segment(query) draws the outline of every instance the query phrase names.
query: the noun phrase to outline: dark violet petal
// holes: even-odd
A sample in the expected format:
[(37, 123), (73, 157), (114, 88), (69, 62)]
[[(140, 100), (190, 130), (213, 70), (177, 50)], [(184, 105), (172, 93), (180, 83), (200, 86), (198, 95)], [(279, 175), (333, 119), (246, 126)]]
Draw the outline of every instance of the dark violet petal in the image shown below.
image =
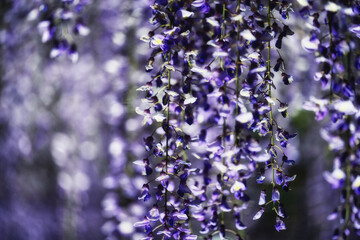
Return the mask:
[(282, 45), (282, 37), (279, 37), (276, 42), (275, 46), (280, 49), (281, 49)]
[(276, 170), (275, 175), (275, 182), (277, 185), (281, 185), (283, 182), (284, 181), (282, 172), (281, 172), (278, 170)]
[(265, 176), (261, 175), (259, 175), (256, 181), (257, 181), (258, 184), (262, 184), (264, 182), (265, 178)]
[(226, 198), (226, 196), (223, 196), (222, 199), (220, 206), (221, 211), (224, 212), (230, 212), (232, 210), (230, 206), (228, 204)]
[(283, 72), (282, 74), (283, 82), (285, 85), (289, 85), (290, 84), (293, 82), (293, 78), (292, 76), (287, 74)]
[(219, 234), (220, 232), (220, 237), (221, 239), (225, 239), (226, 234), (225, 227), (226, 226), (222, 225), (220, 227)]
[(139, 200), (143, 199), (145, 201), (149, 200), (151, 196), (150, 197), (149, 190), (149, 186), (148, 184), (144, 184), (142, 188), (142, 190), (141, 194), (138, 198)]
[(179, 195), (183, 197), (185, 193), (191, 194), (191, 190), (189, 188), (186, 184), (187, 183), (180, 183), (179, 188), (177, 192)]
[(200, 205), (202, 202), (201, 200), (197, 198), (197, 199), (194, 200), (187, 204), (190, 206), (195, 206), (195, 207)]
[(166, 6), (168, 4), (168, 0), (156, 0), (155, 2), (161, 5)]
[(160, 111), (163, 109), (162, 105), (159, 103), (157, 103), (154, 107), (155, 111), (159, 112)]
[(145, 146), (146, 150), (149, 151), (153, 148), (153, 142), (154, 140), (152, 136), (147, 137), (145, 140), (144, 138)]
[(283, 205), (283, 204), (280, 203), (278, 209), (278, 216), (282, 218), (286, 218), (287, 216), (285, 209)]
[(207, 131), (204, 129), (203, 128), (200, 132), (199, 137), (199, 141), (204, 142), (205, 142)]
[(179, 180), (186, 182), (188, 176), (188, 172), (184, 172), (186, 173), (181, 174), (179, 178), (181, 179)]
[(322, 88), (325, 88), (328, 82), (328, 79), (323, 75), (320, 79), (322, 86)]
[(201, 11), (206, 14), (207, 13), (210, 11), (210, 6), (206, 3), (201, 6)]
[(244, 192), (240, 192), (240, 200), (244, 202), (248, 202), (250, 199), (250, 197), (246, 194)]
[(178, 115), (180, 115), (182, 111), (182, 107), (178, 106), (175, 108), (175, 113)]
[(288, 160), (288, 159), (284, 161), (286, 163), (291, 166), (295, 165), (295, 161), (293, 160)]
[(209, 228), (207, 226), (203, 226), (205, 227), (202, 227), (200, 231), (199, 230), (200, 234), (204, 235), (208, 233), (209, 233)]
[[(152, 233), (152, 228), (150, 224), (149, 224), (145, 226), (144, 227), (146, 234), (151, 235), (152, 237), (151, 231)], [(153, 240), (153, 238), (149, 238), (152, 240)]]
[(294, 32), (286, 25), (284, 25), (283, 30), (285, 36), (290, 35), (294, 35)]
[(247, 228), (247, 226), (243, 224), (240, 220), (241, 219), (236, 218), (235, 221), (235, 225), (236, 229), (241, 231)]
[(156, 198), (159, 202), (163, 197), (164, 189), (163, 185), (159, 184), (157, 188), (156, 194)]
[(168, 93), (165, 93), (162, 99), (162, 103), (164, 106), (168, 104), (169, 98), (169, 97)]
[(214, 202), (220, 195), (222, 193), (217, 189), (214, 191), (213, 192), (211, 197)]
[(285, 182), (282, 187), (282, 189), (286, 192), (288, 192), (289, 188), (287, 183)]
[(146, 173), (143, 175), (147, 175), (147, 176), (152, 174), (153, 171), (151, 167), (147, 166), (145, 166), (144, 171), (145, 169), (144, 173)]
[(175, 231), (172, 235), (173, 239), (179, 239), (180, 237), (181, 232), (179, 231)]
[(274, 70), (275, 72), (279, 71), (280, 68), (283, 63), (283, 59), (279, 58), (277, 61), (276, 65), (274, 66)]
[(282, 230), (286, 230), (286, 227), (283, 221), (278, 217), (276, 219), (276, 223), (275, 228), (278, 232)]

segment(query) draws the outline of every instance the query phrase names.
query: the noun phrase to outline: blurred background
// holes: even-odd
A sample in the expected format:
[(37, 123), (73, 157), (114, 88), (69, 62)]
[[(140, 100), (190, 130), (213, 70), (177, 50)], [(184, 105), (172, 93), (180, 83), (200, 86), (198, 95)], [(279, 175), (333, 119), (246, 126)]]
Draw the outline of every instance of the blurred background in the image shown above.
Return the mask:
[[(144, 217), (147, 205), (137, 199), (141, 187), (145, 180), (131, 162), (144, 157), (143, 137), (152, 130), (142, 127), (142, 117), (135, 114), (135, 107), (141, 104), (136, 88), (150, 79), (144, 69), (149, 53), (148, 45), (140, 40), (151, 28), (149, 21), (151, 14), (147, 0), (101, 0), (75, 1), (83, 9), (70, 8), (63, 12), (62, 4), (54, 1), (1, 0), (0, 5), (0, 212), (0, 239), (8, 240), (87, 239), (142, 239), (141, 229), (134, 229), (133, 223)], [(274, 227), (274, 213), (269, 211), (257, 222), (251, 221), (257, 207), (251, 208), (243, 214), (244, 223), (249, 226), (247, 239), (259, 240), (264, 239), (330, 239), (334, 226), (325, 219), (337, 205), (339, 196), (323, 178), (322, 172), (332, 168), (331, 155), (318, 133), (322, 123), (315, 123), (313, 114), (302, 110), (302, 104), (320, 88), (313, 87), (314, 60), (312, 55), (295, 46), (300, 46), (301, 39), (308, 33), (295, 17), (289, 20), (296, 34), (285, 41), (282, 55), (295, 80), (291, 86), (277, 91), (289, 104), (290, 121), (284, 121), (282, 125), (298, 135), (288, 150), (288, 155), (296, 160), (296, 165), (289, 170), (297, 176), (292, 188), (297, 190), (284, 195), (284, 204), (290, 217), (286, 220), (287, 231), (277, 233)], [(53, 44), (46, 41), (40, 23), (48, 19), (53, 12), (57, 14), (68, 14), (86, 24), (80, 31), (67, 37), (77, 44), (75, 55), (58, 53)], [(250, 206), (256, 206), (259, 189), (254, 179), (249, 185), (251, 199)]]

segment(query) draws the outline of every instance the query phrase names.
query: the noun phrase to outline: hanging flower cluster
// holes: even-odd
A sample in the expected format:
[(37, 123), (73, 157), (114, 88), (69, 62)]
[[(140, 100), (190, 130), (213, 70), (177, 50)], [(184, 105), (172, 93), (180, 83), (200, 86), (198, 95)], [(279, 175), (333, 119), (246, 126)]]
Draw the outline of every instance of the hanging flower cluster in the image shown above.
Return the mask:
[[(98, 51), (107, 59), (104, 65), (107, 81), (112, 84), (107, 87), (103, 109), (102, 118), (109, 130), (110, 139), (107, 143), (109, 161), (108, 172), (103, 181), (103, 185), (107, 192), (102, 201), (103, 215), (106, 219), (101, 230), (107, 239), (141, 239), (142, 233), (132, 225), (146, 214), (147, 205), (142, 202), (138, 201), (138, 196), (146, 176), (143, 175), (144, 170), (142, 161), (135, 161), (145, 155), (146, 150), (142, 146), (142, 135), (137, 133), (138, 128), (141, 124), (143, 118), (135, 113), (133, 106), (141, 103), (136, 94), (136, 87), (139, 82), (145, 82), (149, 76), (142, 70), (148, 56), (146, 55), (147, 46), (139, 47), (141, 33), (149, 31), (148, 26), (143, 24), (149, 17), (149, 10), (142, 0), (135, 1), (131, 0), (115, 1), (107, 0), (101, 2), (99, 8), (100, 21), (103, 27), (103, 36), (110, 40), (108, 45), (102, 46)], [(113, 9), (119, 9), (116, 16), (112, 15)], [(121, 25), (114, 25), (113, 21), (125, 23)], [(147, 133), (149, 129), (143, 129), (142, 134)], [(126, 101), (132, 105), (125, 105)], [(141, 61), (141, 65), (136, 63)]]
[[(268, 1), (267, 6), (258, 5), (259, 12), (254, 12), (258, 17), (256, 23), (259, 29), (257, 33), (260, 37), (256, 37), (258, 51), (264, 53), (257, 58), (252, 60), (247, 78), (243, 86), (242, 95), (249, 96), (249, 100), (253, 105), (254, 113), (253, 115), (254, 121), (250, 127), (262, 137), (270, 136), (269, 142), (265, 150), (267, 154), (255, 161), (260, 161), (266, 164), (258, 167), (258, 173), (257, 182), (261, 185), (264, 181), (267, 168), (271, 170), (271, 182), (272, 188), (270, 201), (266, 201), (267, 189), (261, 190), (259, 201), (260, 208), (253, 218), (255, 220), (259, 219), (262, 215), (266, 206), (272, 203), (272, 209), (276, 214), (276, 220), (275, 229), (278, 231), (287, 229), (283, 220), (287, 216), (284, 206), (281, 202), (280, 195), (280, 190), (285, 191), (289, 191), (289, 184), (295, 179), (296, 175), (292, 176), (287, 175), (286, 170), (286, 166), (295, 164), (295, 160), (290, 160), (285, 153), (289, 141), (297, 135), (293, 133), (290, 133), (278, 124), (275, 118), (274, 108), (276, 107), (278, 112), (284, 118), (288, 117), (287, 109), (288, 105), (278, 98), (274, 97), (274, 91), (277, 89), (274, 80), (279, 76), (285, 86), (293, 82), (293, 77), (285, 72), (285, 62), (280, 53), (282, 46), (283, 39), (294, 34), (286, 23), (292, 10), (292, 4), (285, 1), (283, 2)], [(274, 54), (276, 57), (276, 64), (272, 65)], [(241, 119), (242, 114), (236, 118)], [(265, 19), (264, 23), (259, 19)], [(274, 47), (271, 42), (275, 42)], [(282, 16), (278, 18), (274, 16)]]
[[(314, 197), (300, 192), (312, 192), (312, 187), (296, 188), (301, 204), (291, 208), (289, 191), (297, 176), (290, 173), (297, 157), (292, 145), (297, 133), (290, 125), (300, 126), (300, 140), (313, 138), (312, 154), (329, 156), (331, 167), (320, 176), (324, 181), (315, 183), (322, 186), (328, 182), (339, 196), (338, 201), (329, 201), (312, 213), (317, 221), (326, 217), (319, 213), (329, 206), (327, 220), (334, 220), (333, 239), (351, 239), (360, 236), (360, 74), (360, 0), (309, 1), (261, 0), (125, 0), (117, 1), (61, 0), (14, 1), (5, 0), (0, 5), (0, 136), (1, 146), (0, 180), (4, 188), (0, 198), (0, 233), (7, 239), (77, 238), (136, 239), (246, 239), (261, 221), (269, 219), (274, 234), (298, 224), (293, 224), (286, 214), (310, 202), (317, 205)], [(296, 109), (301, 101), (289, 101), (289, 99), (311, 95), (301, 107), (315, 113), (315, 120), (323, 123), (319, 134), (314, 134), (306, 127), (312, 117)], [(315, 164), (295, 164), (305, 172), (296, 182), (301, 184), (318, 175), (317, 166), (322, 161), (317, 160)], [(319, 152), (320, 138), (324, 139), (330, 151)], [(298, 149), (306, 149), (310, 143), (303, 141)], [(71, 61), (54, 61), (48, 58), (67, 58)], [(309, 93), (293, 92), (297, 89), (310, 89)], [(83, 50), (80, 59), (77, 48), (83, 44)], [(299, 150), (300, 158), (311, 158)], [(315, 75), (310, 83), (305, 75)], [(299, 53), (301, 46), (308, 54)], [(301, 44), (292, 46), (301, 37)], [(307, 74), (295, 75), (297, 70)]]
[(37, 27), (41, 37), (42, 43), (51, 42), (50, 58), (55, 58), (65, 54), (73, 62), (77, 62), (79, 57), (75, 40), (78, 36), (85, 36), (90, 33), (90, 29), (87, 27), (81, 14), (86, 6), (90, 2), (87, 0), (62, 0), (55, 3), (44, 1), (38, 7), (33, 9), (29, 16), (30, 19), (34, 19), (38, 18), (40, 21)]
[(321, 87), (326, 93), (324, 97), (320, 98), (311, 97), (310, 101), (304, 104), (305, 109), (315, 112), (317, 122), (329, 116), (329, 122), (320, 132), (323, 139), (328, 142), (329, 148), (333, 153), (334, 158), (333, 165), (333, 170), (324, 172), (324, 178), (336, 189), (341, 189), (340, 203), (328, 217), (329, 220), (339, 219), (339, 224), (333, 235), (333, 239), (348, 239), (352, 231), (356, 231), (360, 236), (359, 199), (360, 176), (359, 171), (359, 122), (360, 118), (358, 92), (356, 88), (358, 84), (360, 66), (356, 50), (359, 45), (359, 14), (360, 6), (358, 1), (330, 1), (321, 10), (315, 3), (303, 3), (302, 15), (308, 20), (308, 25), (311, 30), (310, 37), (305, 38), (301, 41), (304, 49), (315, 54), (320, 70), (315, 74), (314, 79), (321, 82)]
[[(189, 229), (189, 207), (195, 203), (188, 196), (191, 192), (187, 182), (190, 175), (195, 174), (196, 169), (191, 168), (187, 155), (192, 136), (183, 130), (183, 121), (188, 125), (193, 125), (194, 121), (193, 105), (197, 101), (196, 90), (192, 91), (192, 74), (190, 70), (192, 54), (194, 47), (190, 39), (192, 24), (186, 20), (193, 15), (183, 4), (174, 2), (160, 1), (152, 4), (153, 14), (152, 23), (159, 26), (142, 39), (148, 42), (153, 51), (146, 67), (147, 71), (155, 72), (151, 81), (147, 82), (145, 86), (140, 87), (138, 91), (145, 91), (146, 109), (142, 110), (138, 107), (137, 112), (144, 116), (144, 124), (155, 125), (154, 133), (144, 138), (145, 148), (151, 154), (146, 158), (135, 163), (143, 166), (143, 174), (152, 177), (151, 181), (144, 185), (139, 199), (147, 201), (153, 198), (156, 202), (142, 222), (135, 223), (135, 227), (144, 227), (147, 234), (147, 240), (159, 235), (166, 239), (173, 237), (177, 239), (196, 239)], [(158, 30), (160, 26), (167, 26), (162, 33)], [(155, 181), (155, 193), (151, 186)], [(162, 62), (155, 68), (157, 62)]]
[[(218, 233), (223, 240), (229, 234), (233, 234), (240, 240), (246, 225), (242, 222), (240, 213), (247, 208), (250, 197), (246, 193), (248, 179), (258, 172), (257, 181), (260, 185), (265, 182), (267, 173), (266, 169), (270, 169), (271, 199), (266, 200), (267, 192), (266, 187), (261, 191), (259, 203), (260, 209), (253, 219), (258, 220), (270, 202), (276, 215), (275, 229), (279, 231), (286, 229), (283, 219), (287, 217), (284, 207), (280, 200), (280, 191), (289, 191), (289, 184), (296, 176), (287, 176), (285, 166), (295, 164), (283, 153), (290, 139), (295, 137), (280, 126), (275, 119), (276, 111), (286, 118), (288, 105), (271, 94), (276, 88), (274, 80), (280, 78), (285, 85), (290, 85), (294, 78), (285, 72), (284, 60), (280, 54), (283, 39), (295, 33), (285, 23), (291, 11), (291, 4), (268, 1), (266, 7), (259, 1), (206, 1), (198, 0), (191, 3), (183, 1), (155, 1), (151, 6), (153, 13), (152, 23), (156, 28), (143, 38), (153, 50), (145, 70), (154, 73), (151, 80), (137, 90), (145, 92), (144, 108), (137, 108), (137, 112), (144, 117), (144, 124), (156, 125), (153, 134), (144, 138), (145, 147), (151, 155), (138, 163), (144, 167), (144, 175), (152, 176), (152, 180), (144, 185), (139, 199), (147, 201), (155, 197), (156, 203), (142, 221), (134, 224), (138, 227), (144, 227), (149, 240), (155, 235), (162, 235), (167, 239), (192, 239), (199, 235), (210, 237)], [(192, 231), (190, 223), (191, 218), (201, 223), (201, 229), (199, 233)], [(230, 227), (224, 226), (227, 214), (234, 216), (235, 224)], [(153, 193), (153, 182), (157, 184)]]

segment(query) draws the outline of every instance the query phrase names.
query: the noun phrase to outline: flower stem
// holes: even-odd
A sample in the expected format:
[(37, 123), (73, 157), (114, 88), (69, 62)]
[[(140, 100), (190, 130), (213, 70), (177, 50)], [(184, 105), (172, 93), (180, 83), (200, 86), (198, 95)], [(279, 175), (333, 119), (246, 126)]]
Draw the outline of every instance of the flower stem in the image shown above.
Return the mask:
[(351, 164), (350, 159), (348, 159), (346, 169), (346, 194), (345, 211), (345, 218), (344, 223), (343, 230), (344, 232), (347, 227), (350, 219), (351, 207), (350, 201), (351, 187)]
[[(224, 119), (223, 128), (223, 136), (222, 141), (223, 139), (222, 143), (225, 151), (226, 145), (226, 119), (224, 116), (223, 121)], [(225, 212), (221, 211), (221, 224), (224, 224), (224, 213)], [(221, 182), (224, 183), (224, 173), (221, 173)], [(221, 186), (221, 199), (223, 196), (223, 186)], [(222, 157), (222, 162), (224, 166), (225, 164), (225, 157)]]
[[(168, 154), (169, 146), (169, 128), (170, 108), (169, 110), (170, 104), (170, 97), (167, 104), (166, 123), (166, 146), (165, 165), (165, 173), (168, 174), (168, 164), (169, 152)], [(168, 211), (167, 206), (168, 194), (167, 185), (165, 188), (165, 194), (164, 198), (165, 204), (165, 228), (167, 225), (167, 215)], [(171, 80), (171, 72), (172, 71), (168, 70), (168, 84), (167, 89), (170, 90), (171, 86), (170, 82)], [(168, 61), (170, 64), (171, 58), (171, 52), (169, 52), (168, 55)]]
[[(236, 28), (237, 30), (236, 53), (236, 60), (235, 79), (235, 86), (236, 98), (235, 117), (239, 114), (239, 109), (238, 103), (239, 99), (240, 87), (239, 75), (240, 59), (240, 53), (238, 43), (239, 45), (240, 35), (240, 24), (238, 20)], [(237, 122), (235, 122), (235, 128), (234, 135), (235, 146), (239, 146), (239, 128)], [(240, 14), (240, 0), (238, 2), (237, 10), (239, 11)], [(237, 163), (239, 159), (235, 159), (235, 163)]]
[[(346, 193), (345, 212), (345, 216), (343, 228), (343, 232), (348, 226), (348, 224), (350, 220), (351, 210), (351, 204), (350, 200), (351, 192), (351, 160), (347, 158), (346, 167)], [(349, 54), (348, 52), (347, 59), (347, 80), (350, 85), (351, 83), (351, 37), (349, 33), (347, 37), (348, 38)], [(346, 133), (346, 137), (345, 142), (346, 140), (346, 149), (351, 152), (350, 140), (351, 136), (351, 132), (349, 128)], [(347, 120), (347, 124), (350, 124), (350, 120), (349, 117)]]
[[(225, 18), (226, 4), (226, 0), (223, 0), (223, 5), (222, 18), (223, 20), (221, 30), (221, 38), (222, 40), (225, 35)], [(226, 119), (227, 118), (223, 117), (223, 124), (222, 143), (225, 150), (226, 147)], [(222, 211), (221, 210), (220, 217), (221, 224), (224, 224), (224, 212)], [(224, 79), (224, 96), (226, 96), (226, 82)], [(225, 174), (221, 173), (221, 183), (225, 182), (224, 181), (224, 175)], [(223, 184), (221, 187), (221, 199), (223, 196)], [(222, 162), (225, 166), (225, 159), (226, 158), (222, 157)], [(221, 64), (221, 61), (220, 62)]]
[[(351, 203), (350, 199), (351, 195), (351, 160), (350, 158), (351, 154), (348, 154), (350, 155), (346, 161), (345, 173), (346, 171), (345, 194), (345, 214), (344, 221), (342, 230), (343, 234), (348, 227), (348, 225), (350, 220), (351, 210)], [(352, 151), (350, 144), (351, 132), (348, 128), (345, 135), (346, 149), (347, 152), (351, 153), (351, 149)], [(347, 124), (350, 124), (350, 118), (346, 118)], [(342, 239), (340, 234), (339, 239), (339, 240)], [(352, 73), (347, 73), (350, 74)]]
[(329, 99), (330, 103), (332, 103), (333, 93), (333, 74), (334, 76), (333, 67), (333, 60), (332, 56), (333, 46), (333, 37), (331, 23), (328, 18), (329, 31), (330, 41), (330, 49), (329, 47), (330, 53), (331, 64), (330, 69), (330, 94)]
[[(267, 76), (270, 80), (271, 78), (271, 67), (270, 63), (271, 53), (271, 48), (270, 41), (268, 41), (267, 52)], [(273, 117), (272, 106), (270, 102), (269, 104), (270, 109), (269, 116), (270, 114), (271, 134), (270, 143), (273, 147), (274, 143), (274, 126), (273, 121), (274, 123)], [(276, 159), (272, 158), (272, 180), (273, 188), (275, 185), (275, 170), (274, 166), (275, 160)], [(270, 4), (271, 0), (268, 0), (268, 16), (267, 14), (268, 20), (268, 25), (270, 28), (271, 24), (271, 13)], [(271, 84), (269, 84), (269, 97), (272, 98)]]
[(225, 35), (225, 19), (226, 7), (226, 3), (225, 1), (227, 0), (223, 0), (223, 4), (222, 15), (222, 20), (223, 18), (221, 29), (221, 40)]

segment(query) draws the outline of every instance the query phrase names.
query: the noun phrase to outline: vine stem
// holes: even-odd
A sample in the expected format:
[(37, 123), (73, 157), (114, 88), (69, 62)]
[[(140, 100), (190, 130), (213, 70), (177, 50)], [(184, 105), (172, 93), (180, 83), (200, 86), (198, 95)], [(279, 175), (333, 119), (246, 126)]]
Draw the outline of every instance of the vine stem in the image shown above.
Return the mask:
[(351, 205), (350, 203), (351, 185), (351, 164), (350, 159), (348, 159), (346, 169), (346, 198), (345, 215), (345, 219), (343, 229), (344, 232), (347, 227), (348, 223), (350, 219), (350, 210), (351, 212), (350, 205)]
[[(271, 68), (270, 64), (271, 52), (271, 48), (270, 41), (268, 41), (267, 54), (267, 78), (268, 76), (270, 80), (271, 78), (271, 74), (270, 70)], [(273, 121), (274, 123), (273, 117), (272, 106), (270, 102), (269, 104), (270, 110), (269, 114), (270, 114), (271, 134), (270, 142), (273, 147), (274, 143), (274, 133), (273, 126), (274, 128)], [(274, 178), (275, 180), (275, 170), (274, 166), (275, 160), (276, 159), (272, 158), (272, 181), (273, 187), (275, 187), (275, 183)], [(268, 0), (268, 16), (267, 14), (268, 20), (268, 25), (270, 28), (271, 24), (271, 13), (270, 4), (271, 0)], [(272, 98), (271, 84), (269, 84), (269, 97)]]
[[(346, 165), (346, 193), (345, 212), (345, 216), (343, 228), (343, 232), (346, 229), (350, 220), (351, 210), (350, 195), (351, 197), (351, 164), (350, 159), (348, 159)], [(349, 84), (351, 84), (351, 36), (349, 33), (347, 37), (348, 42), (349, 50), (347, 57), (347, 75)], [(350, 130), (348, 128), (347, 133), (346, 146), (349, 151), (351, 151), (351, 147), (349, 143), (351, 134)], [(348, 118), (348, 122), (349, 124), (349, 120)]]
[[(240, 53), (238, 43), (239, 45), (240, 35), (240, 24), (238, 20), (237, 22), (237, 27), (236, 25), (237, 31), (237, 39), (236, 45), (237, 51), (236, 60), (235, 79), (235, 86), (236, 98), (235, 117), (239, 114), (239, 108), (238, 110), (239, 104), (238, 105), (240, 90), (239, 72), (240, 62)], [(238, 146), (239, 144), (239, 130), (235, 121), (235, 128), (234, 135), (235, 146)], [(240, 12), (240, 0), (238, 2), (237, 10)], [(235, 159), (236, 163), (238, 162), (238, 159)]]
[(223, 0), (223, 4), (222, 15), (223, 23), (222, 21), (221, 34), (221, 38), (222, 40), (225, 35), (225, 17), (226, 9), (226, 5), (225, 1), (227, 0)]
[[(169, 110), (170, 104), (170, 97), (167, 104), (166, 130), (166, 146), (165, 165), (165, 172), (167, 176), (168, 174), (168, 160), (169, 156), (168, 152), (169, 146), (169, 128), (170, 108)], [(166, 186), (165, 188), (165, 194), (164, 198), (165, 204), (165, 227), (167, 227), (167, 211), (168, 213), (167, 204), (168, 191)], [(167, 89), (170, 90), (171, 86), (170, 82), (171, 80), (171, 70), (168, 70), (168, 84)], [(171, 58), (171, 52), (169, 52), (168, 55), (168, 61), (170, 64)]]
[[(348, 156), (348, 158), (346, 162), (346, 167), (345, 172), (346, 170), (346, 177), (345, 190), (346, 194), (345, 205), (345, 215), (344, 220), (342, 232), (343, 231), (344, 233), (347, 228), (350, 220), (351, 210), (351, 204), (350, 200), (351, 194), (351, 160)], [(346, 133), (345, 139), (346, 143), (346, 149), (347, 151), (351, 151), (351, 147), (349, 143), (350, 141), (351, 133), (349, 129), (348, 129)], [(348, 124), (350, 123), (350, 119), (348, 118), (347, 120)], [(339, 240), (342, 239), (339, 235)], [(351, 74), (349, 71), (348, 74)]]
[(330, 68), (331, 73), (330, 78), (330, 91), (329, 102), (332, 103), (333, 93), (333, 73), (334, 75), (333, 68), (333, 60), (332, 56), (333, 46), (333, 37), (331, 24), (328, 18), (329, 31), (330, 41), (330, 59), (332, 60)]
[[(226, 119), (224, 116), (223, 131), (223, 146), (225, 150), (226, 142)], [(225, 212), (221, 211), (221, 224), (224, 224), (224, 213)], [(222, 173), (221, 176), (221, 181), (224, 182), (224, 173)], [(225, 159), (226, 158), (222, 157), (222, 162), (224, 166), (225, 164)], [(223, 185), (221, 188), (221, 197), (223, 197)]]
[[(225, 0), (223, 0), (223, 5), (222, 17), (223, 21), (222, 22), (221, 34), (221, 38), (222, 40), (225, 34), (225, 20), (226, 4)], [(223, 134), (222, 132), (223, 137), (222, 139), (224, 150), (226, 146), (226, 119), (227, 118), (223, 117)], [(222, 210), (220, 214), (221, 215), (220, 218), (221, 224), (224, 224), (224, 213)], [(224, 95), (226, 95), (226, 83), (224, 79)], [(221, 182), (224, 182), (224, 175), (225, 174), (221, 173)], [(221, 186), (221, 199), (223, 196), (223, 186)], [(225, 166), (225, 159), (226, 158), (222, 157), (222, 162)], [(220, 62), (221, 64), (221, 60), (220, 58)]]

